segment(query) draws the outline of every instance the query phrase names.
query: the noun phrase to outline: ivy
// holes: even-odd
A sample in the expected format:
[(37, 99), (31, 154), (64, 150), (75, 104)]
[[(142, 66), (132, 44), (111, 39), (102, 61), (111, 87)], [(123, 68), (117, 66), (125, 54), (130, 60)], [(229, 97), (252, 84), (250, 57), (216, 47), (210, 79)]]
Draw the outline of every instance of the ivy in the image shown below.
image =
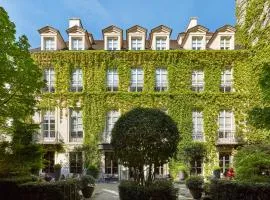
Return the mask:
[[(260, 66), (253, 66), (250, 61), (252, 51), (194, 51), (177, 50), (173, 51), (70, 51), (40, 52), (31, 54), (35, 61), (41, 68), (54, 67), (56, 74), (56, 93), (51, 93), (43, 94), (40, 102), (38, 106), (43, 109), (57, 106), (61, 108), (76, 107), (79, 103), (83, 110), (84, 136), (84, 143), (90, 146), (93, 152), (98, 156), (98, 145), (101, 139), (105, 123), (105, 118), (107, 111), (114, 109), (119, 109), (123, 114), (135, 107), (150, 107), (163, 109), (166, 108), (169, 114), (177, 124), (182, 139), (179, 145), (179, 149), (182, 149), (184, 145), (192, 141), (192, 110), (197, 109), (203, 111), (204, 121), (204, 132), (208, 158), (205, 164), (205, 174), (210, 176), (213, 166), (218, 165), (217, 148), (216, 146), (218, 125), (217, 122), (219, 111), (225, 109), (234, 111), (236, 122), (236, 131), (238, 136), (249, 141), (257, 130), (250, 125), (246, 124), (247, 114), (252, 108), (260, 104), (261, 100), (259, 83)], [(144, 86), (142, 92), (128, 92), (132, 67), (142, 67), (144, 71)], [(169, 90), (164, 92), (154, 92), (155, 78), (155, 69), (158, 67), (164, 67), (168, 69)], [(228, 67), (232, 67), (234, 79), (234, 91), (230, 93), (221, 93), (219, 90), (221, 79), (221, 71)], [(70, 74), (72, 69), (81, 67), (83, 71), (83, 76), (84, 90), (81, 92), (69, 92)], [(199, 93), (191, 91), (191, 78), (192, 70), (197, 70), (199, 69), (204, 70), (205, 76), (205, 90)], [(106, 92), (106, 72), (108, 68), (117, 68), (119, 75), (119, 91), (115, 92)], [(88, 160), (91, 164), (98, 165), (100, 158), (96, 155), (95, 159)]]

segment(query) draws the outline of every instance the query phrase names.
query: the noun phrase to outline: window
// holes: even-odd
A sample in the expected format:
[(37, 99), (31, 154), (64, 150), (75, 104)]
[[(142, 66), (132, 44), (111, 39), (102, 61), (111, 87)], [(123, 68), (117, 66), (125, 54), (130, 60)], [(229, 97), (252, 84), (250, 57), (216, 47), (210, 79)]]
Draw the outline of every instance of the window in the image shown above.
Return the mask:
[(108, 69), (107, 72), (107, 90), (110, 91), (117, 91), (118, 89), (118, 84), (119, 80), (118, 73), (117, 69)]
[(119, 45), (118, 42), (118, 38), (108, 38), (108, 39), (107, 43), (108, 41), (107, 46), (107, 50), (118, 50)]
[(105, 174), (113, 176), (113, 175), (117, 175), (118, 173), (118, 163), (116, 158), (113, 152), (105, 152)]
[(81, 37), (77, 38), (78, 37), (72, 37), (71, 46), (71, 50), (83, 50), (83, 42)]
[(231, 37), (226, 36), (222, 36), (221, 38), (220, 36), (220, 49), (223, 50), (229, 50), (230, 49), (230, 45)]
[(113, 110), (115, 111), (111, 111), (107, 113), (106, 124), (103, 138), (103, 142), (108, 143), (112, 142), (111, 141), (111, 132), (114, 126), (114, 125), (120, 116), (120, 113), (121, 112)]
[(54, 172), (54, 168), (55, 158), (54, 159), (55, 152), (53, 151), (47, 151), (44, 155), (44, 168), (42, 170), (43, 172), (48, 173), (52, 173)]
[(232, 161), (231, 156), (231, 154), (230, 153), (222, 152), (223, 153), (219, 153), (219, 166), (220, 166), (223, 173), (225, 172), (225, 170), (229, 168), (231, 164), (231, 159)]
[(70, 90), (76, 92), (81, 92), (83, 88), (82, 85), (82, 69), (78, 68), (76, 69), (75, 69), (72, 71), (71, 84)]
[(78, 110), (70, 109), (70, 138), (70, 142), (82, 142), (83, 134), (82, 116), (82, 114), (81, 110)]
[(195, 140), (202, 141), (203, 139), (203, 116), (202, 112), (197, 111), (193, 111), (192, 113), (193, 131), (192, 136), (193, 140)]
[(167, 90), (168, 86), (168, 82), (167, 77), (168, 76), (167, 69), (162, 68), (158, 68), (157, 70), (156, 68), (156, 82), (155, 91), (163, 91)]
[(55, 115), (54, 111), (46, 111), (44, 115), (43, 116), (42, 126), (43, 136), (44, 140), (50, 140), (48, 141), (53, 140), (54, 142), (55, 138)]
[(83, 166), (82, 152), (70, 152), (69, 155), (69, 161), (70, 167), (69, 165), (70, 171), (70, 173), (82, 173), (82, 164)]
[(131, 41), (131, 50), (141, 50), (142, 48), (142, 38), (132, 38)]
[(192, 39), (192, 50), (201, 50), (202, 48), (202, 43), (203, 37), (201, 36), (193, 36)]
[(156, 50), (166, 50), (166, 37), (156, 37)]
[(131, 70), (131, 82), (130, 91), (132, 92), (136, 91), (134, 92), (141, 92), (143, 88), (144, 77), (143, 70), (142, 68), (135, 68)]
[(191, 169), (190, 173), (193, 175), (197, 175), (202, 174), (202, 160), (192, 160), (190, 163)]
[(221, 77), (221, 82), (220, 91), (223, 92), (231, 92), (232, 90), (232, 85), (233, 81), (232, 74), (232, 70), (230, 69), (226, 69), (222, 72)]
[(236, 141), (234, 139), (235, 126), (234, 117), (233, 112), (224, 110), (220, 112), (219, 117), (219, 137), (218, 142), (221, 143), (226, 142), (224, 143), (228, 143)]
[(55, 86), (54, 88), (55, 82), (55, 73), (53, 68), (47, 68), (49, 69), (45, 69), (44, 72), (44, 77), (46, 85), (44, 89), (45, 92), (55, 92)]
[(203, 91), (204, 87), (204, 72), (202, 71), (193, 71), (192, 74), (192, 90), (198, 92), (199, 92)]
[(44, 40), (44, 50), (56, 50), (56, 45), (54, 37), (45, 37)]

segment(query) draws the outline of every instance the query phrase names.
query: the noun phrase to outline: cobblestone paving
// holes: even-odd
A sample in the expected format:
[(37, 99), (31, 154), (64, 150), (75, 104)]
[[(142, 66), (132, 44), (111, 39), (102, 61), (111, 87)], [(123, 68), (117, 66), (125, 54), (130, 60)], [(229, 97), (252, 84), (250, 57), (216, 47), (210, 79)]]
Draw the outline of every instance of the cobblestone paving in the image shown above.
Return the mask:
[[(99, 183), (97, 184), (96, 185), (95, 190), (92, 198), (90, 199), (93, 200), (119, 200), (118, 189), (118, 183)], [(179, 187), (179, 200), (192, 200), (191, 196), (188, 190), (185, 186), (184, 184), (177, 184), (175, 185), (178, 189)]]

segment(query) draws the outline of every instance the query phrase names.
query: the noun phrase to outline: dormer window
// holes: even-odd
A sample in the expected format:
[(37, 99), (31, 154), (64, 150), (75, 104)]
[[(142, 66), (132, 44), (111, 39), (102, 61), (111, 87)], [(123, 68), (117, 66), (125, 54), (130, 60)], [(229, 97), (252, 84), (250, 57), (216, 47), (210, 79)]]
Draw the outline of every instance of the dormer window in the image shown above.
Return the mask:
[(118, 42), (118, 38), (114, 37), (109, 37), (107, 41), (108, 47), (107, 45), (107, 50), (118, 50), (118, 46), (119, 46)]
[(54, 37), (44, 37), (44, 50), (56, 50), (56, 46), (55, 39)]
[(134, 50), (141, 50), (142, 48), (142, 38), (140, 37), (132, 37), (131, 42), (131, 49)]
[(166, 37), (156, 37), (156, 50), (166, 50)]
[(83, 50), (83, 41), (81, 37), (72, 37), (71, 42), (71, 50)]
[(201, 50), (202, 49), (202, 45), (203, 37), (201, 36), (193, 36), (192, 39), (192, 50)]
[(229, 50), (230, 49), (230, 45), (231, 37), (227, 36), (221, 36), (220, 39), (220, 49), (223, 50)]

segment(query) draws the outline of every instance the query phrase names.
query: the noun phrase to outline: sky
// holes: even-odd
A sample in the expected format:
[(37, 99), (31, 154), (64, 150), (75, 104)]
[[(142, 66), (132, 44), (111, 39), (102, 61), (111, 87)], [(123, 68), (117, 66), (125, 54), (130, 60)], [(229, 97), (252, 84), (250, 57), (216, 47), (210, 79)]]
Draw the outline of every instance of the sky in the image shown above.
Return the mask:
[(235, 25), (235, 0), (131, 0), (43, 0), (0, 0), (0, 6), (3, 6), (16, 26), (17, 36), (24, 34), (28, 37), (30, 43), (33, 49), (40, 46), (40, 37), (37, 30), (45, 26), (49, 25), (59, 30), (65, 40), (67, 40), (66, 30), (68, 27), (68, 19), (75, 17), (82, 19), (83, 27), (93, 34), (94, 39), (102, 39), (102, 30), (108, 26), (115, 25), (125, 30), (137, 24), (146, 28), (149, 34), (151, 29), (162, 24), (167, 26), (173, 29), (171, 39), (176, 39), (179, 32), (184, 32), (191, 17), (198, 17), (198, 23), (210, 29), (210, 31), (214, 31), (218, 28), (226, 24)]

